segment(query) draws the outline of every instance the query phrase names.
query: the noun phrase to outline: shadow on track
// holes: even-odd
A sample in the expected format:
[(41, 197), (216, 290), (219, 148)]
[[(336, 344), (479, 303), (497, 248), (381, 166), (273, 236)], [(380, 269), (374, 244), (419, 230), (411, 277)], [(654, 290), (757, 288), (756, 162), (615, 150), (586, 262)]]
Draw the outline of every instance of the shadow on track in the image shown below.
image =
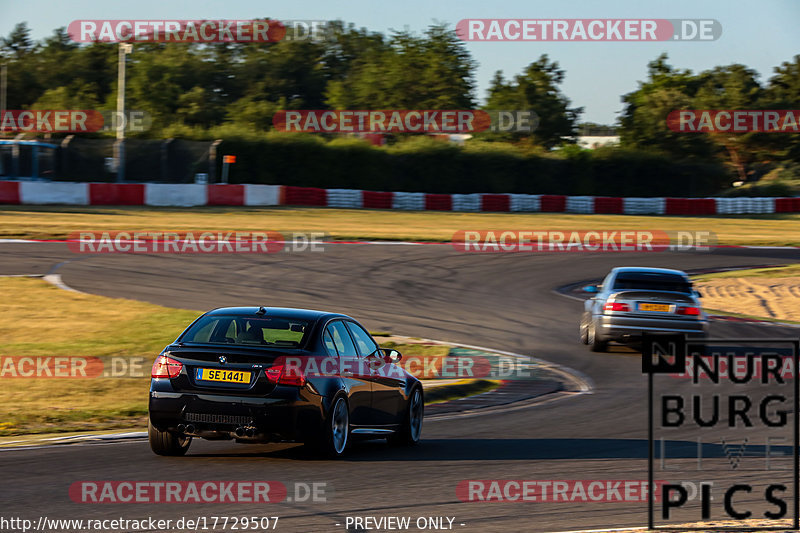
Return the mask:
[[(393, 448), (380, 441), (366, 441), (353, 443), (348, 453), (342, 460), (355, 462), (394, 461), (463, 461), (556, 460), (641, 459), (646, 460), (648, 456), (648, 441), (644, 439), (566, 439), (436, 439), (424, 440), (415, 448)], [(189, 452), (186, 458), (248, 458), (261, 457), (269, 459), (322, 460), (315, 457), (312, 451), (296, 445), (275, 450), (272, 445), (260, 447), (252, 451), (193, 454)], [(671, 459), (697, 459), (697, 441), (666, 440), (665, 444), (667, 457)], [(703, 443), (701, 448), (703, 458), (708, 459), (728, 457), (721, 444)], [(767, 452), (764, 445), (749, 445), (744, 457), (765, 457)], [(769, 452), (772, 457), (791, 454), (792, 447), (771, 445)], [(661, 443), (656, 442), (656, 458), (659, 458)]]

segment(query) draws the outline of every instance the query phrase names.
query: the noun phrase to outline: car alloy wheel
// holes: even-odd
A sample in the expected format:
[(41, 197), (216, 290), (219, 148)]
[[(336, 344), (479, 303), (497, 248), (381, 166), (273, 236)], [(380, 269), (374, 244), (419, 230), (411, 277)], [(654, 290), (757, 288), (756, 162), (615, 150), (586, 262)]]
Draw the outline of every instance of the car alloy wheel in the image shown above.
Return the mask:
[(592, 351), (597, 352), (605, 352), (608, 345), (608, 341), (602, 341), (598, 340), (597, 335), (596, 326), (592, 320), (588, 325), (587, 338), (588, 342), (587, 343)]
[(409, 412), (409, 427), (410, 439), (414, 442), (419, 441), (422, 427), (423, 413), (423, 409), (422, 396), (419, 389), (415, 389), (410, 403)]
[(180, 456), (185, 455), (192, 441), (192, 437), (177, 434), (166, 431), (159, 431), (150, 421), (148, 424), (148, 439), (152, 451), (158, 455), (169, 456)]
[(412, 391), (407, 404), (406, 413), (403, 422), (395, 433), (386, 438), (391, 445), (401, 446), (412, 446), (419, 443), (421, 434), (424, 415), (424, 403), (421, 389), (418, 387)]
[(581, 343), (585, 345), (589, 344), (588, 328), (588, 324), (586, 318), (582, 317), (580, 325), (580, 339)]
[(331, 433), (333, 449), (337, 455), (341, 455), (344, 451), (347, 445), (349, 430), (349, 415), (346, 401), (341, 397), (337, 399), (331, 414)]

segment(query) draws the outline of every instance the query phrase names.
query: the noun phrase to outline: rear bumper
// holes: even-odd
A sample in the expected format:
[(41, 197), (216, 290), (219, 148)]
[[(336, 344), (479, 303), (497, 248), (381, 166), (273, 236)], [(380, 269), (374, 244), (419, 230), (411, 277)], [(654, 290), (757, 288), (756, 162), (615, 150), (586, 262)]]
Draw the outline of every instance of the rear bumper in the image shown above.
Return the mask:
[(691, 336), (707, 336), (709, 323), (707, 319), (691, 319), (636, 317), (632, 317), (608, 315), (602, 315), (596, 318), (597, 332), (601, 340), (634, 340), (641, 337), (645, 333), (685, 333)]
[[(310, 393), (306, 390), (291, 389), (286, 391), (284, 397), (270, 398), (258, 398), (235, 396), (188, 393), (161, 390), (151, 385), (149, 404), (150, 422), (159, 430), (180, 433), (182, 428), (184, 434), (213, 439), (237, 438), (243, 441), (261, 442), (278, 441), (306, 441), (321, 432), (324, 409), (322, 397)], [(236, 428), (252, 428), (250, 437), (236, 434)], [(193, 432), (185, 431), (191, 425)]]

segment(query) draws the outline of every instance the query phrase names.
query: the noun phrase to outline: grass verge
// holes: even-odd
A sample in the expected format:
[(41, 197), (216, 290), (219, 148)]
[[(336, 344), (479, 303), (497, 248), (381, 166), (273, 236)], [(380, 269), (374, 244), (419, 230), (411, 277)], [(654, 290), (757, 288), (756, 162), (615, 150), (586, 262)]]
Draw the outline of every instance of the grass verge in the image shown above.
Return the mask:
[(800, 264), (791, 265), (761, 268), (736, 270), (704, 274), (692, 277), (695, 281), (702, 282), (716, 279), (739, 278), (779, 278), (800, 276)]
[(483, 379), (473, 380), (468, 379), (466, 380), (461, 380), (455, 383), (444, 386), (433, 386), (425, 390), (425, 404), (427, 405), (444, 402), (464, 397), (476, 395), (494, 390), (502, 384), (502, 381), (496, 380), (487, 380)]
[(208, 207), (174, 208), (79, 206), (2, 206), (0, 210), (0, 238), (62, 239), (76, 231), (204, 231), (244, 231), (323, 232), (336, 240), (365, 239), (449, 242), (455, 232), (461, 230), (642, 230), (679, 231), (709, 230), (715, 232), (720, 245), (800, 245), (800, 214), (738, 215), (699, 217), (561, 214), (547, 213), (470, 213), (426, 211), (418, 212), (382, 210), (349, 210), (345, 209), (276, 207), (271, 208), (237, 207)]
[[(168, 308), (142, 302), (64, 291), (38, 278), (0, 278), (0, 338), (4, 339), (0, 353), (0, 436), (91, 431), (146, 427), (150, 367), (156, 354), (176, 338), (187, 325), (199, 315), (200, 311)], [(51, 370), (57, 357), (96, 358), (103, 363), (103, 372), (94, 377), (88, 370), (88, 377), (40, 378), (13, 377), (20, 367), (11, 358), (51, 358)], [(397, 349), (406, 355), (444, 358), (449, 352), (448, 346), (403, 342), (391, 336), (382, 345)], [(473, 388), (466, 388), (463, 392), (472, 393)]]
[[(0, 405), (0, 435), (110, 429), (144, 425), (146, 421), (149, 373), (153, 358), (183, 330), (200, 312), (168, 308), (131, 300), (110, 298), (63, 291), (40, 279), (22, 278), (0, 278), (0, 336), (3, 340), (0, 379), (2, 405)], [(113, 357), (126, 366), (125, 373), (135, 377), (39, 378), (8, 377), (13, 375), (10, 357), (98, 357), (105, 363)]]

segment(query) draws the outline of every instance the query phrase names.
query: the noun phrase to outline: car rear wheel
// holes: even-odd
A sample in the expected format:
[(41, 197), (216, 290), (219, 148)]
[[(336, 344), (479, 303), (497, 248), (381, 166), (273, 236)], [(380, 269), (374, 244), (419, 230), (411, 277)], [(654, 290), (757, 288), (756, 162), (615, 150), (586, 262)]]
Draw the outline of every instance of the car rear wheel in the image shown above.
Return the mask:
[(161, 431), (156, 428), (149, 421), (148, 428), (148, 438), (151, 449), (155, 454), (165, 456), (182, 456), (186, 454), (192, 441), (191, 437), (182, 436), (166, 431)]
[(343, 456), (347, 447), (350, 432), (349, 417), (349, 408), (346, 400), (342, 395), (335, 398), (326, 421), (324, 425), (323, 434), (320, 439), (316, 441), (316, 446), (321, 456), (331, 458), (337, 458)]
[(412, 446), (419, 443), (421, 435), (422, 424), (424, 413), (424, 404), (422, 394), (419, 388), (415, 388), (411, 394), (403, 423), (396, 433), (386, 439), (391, 445)]
[(589, 344), (588, 329), (588, 321), (586, 315), (584, 315), (581, 320), (580, 327), (580, 339), (581, 343), (585, 345)]
[(593, 321), (590, 321), (587, 328), (587, 343), (589, 346), (591, 351), (596, 352), (606, 352), (608, 345), (608, 341), (604, 341), (599, 339), (596, 331), (596, 327)]

